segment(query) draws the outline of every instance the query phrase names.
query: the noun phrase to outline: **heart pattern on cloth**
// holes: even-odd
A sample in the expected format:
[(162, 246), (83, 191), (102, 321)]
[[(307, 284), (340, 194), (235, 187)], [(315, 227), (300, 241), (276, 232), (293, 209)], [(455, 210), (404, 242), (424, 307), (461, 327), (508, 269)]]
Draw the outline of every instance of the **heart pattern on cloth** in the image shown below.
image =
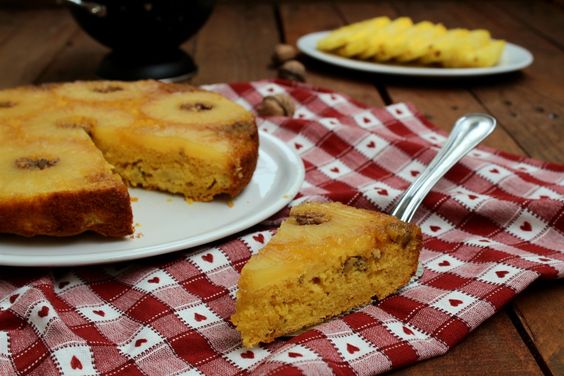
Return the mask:
[(340, 171), (341, 170), (337, 167), (333, 167), (329, 170), (334, 173), (339, 173)]
[(70, 362), (70, 365), (73, 370), (80, 369), (80, 370), (83, 369), (83, 366), (80, 360), (74, 355), (73, 355)]
[(528, 232), (532, 231), (532, 225), (527, 221), (525, 221), (521, 224), (520, 229), (523, 231)]
[(352, 344), (348, 343), (347, 344), (347, 351), (351, 354), (353, 354), (359, 351), (360, 349), (356, 346)]
[(407, 335), (412, 335), (415, 333), (412, 330), (405, 326), (402, 327), (404, 333)]
[[(194, 250), (189, 249), (149, 262), (128, 262), (62, 271), (69, 274), (55, 278), (49, 270), (37, 272), (37, 278), (6, 274), (0, 316), (12, 315), (12, 311), (28, 312), (27, 324), (34, 329), (21, 334), (26, 343), (44, 343), (31, 361), (45, 359), (40, 365), (44, 375), (66, 372), (78, 374), (109, 370), (143, 369), (153, 346), (170, 357), (153, 357), (151, 366), (177, 375), (196, 363), (194, 370), (224, 370), (226, 374), (246, 373), (250, 375), (298, 373), (312, 374), (321, 369), (371, 374), (385, 372), (442, 354), (465, 337), (537, 277), (551, 279), (564, 273), (557, 243), (548, 236), (533, 236), (545, 229), (559, 236), (562, 223), (553, 220), (564, 212), (564, 204), (554, 190), (562, 181), (562, 167), (547, 163), (534, 163), (534, 174), (519, 173), (514, 160), (491, 150), (478, 150), (467, 156), (468, 163), (456, 166), (438, 194), (429, 196), (427, 210), (421, 218), (426, 238), (420, 255), (426, 274), (406, 288), (360, 313), (350, 313), (301, 337), (279, 339), (273, 345), (241, 348), (241, 340), (230, 320), (236, 297), (236, 279), (245, 262), (270, 239), (289, 208), (254, 227)], [(356, 207), (377, 210), (397, 196), (411, 176), (411, 169), (423, 172), (421, 154), (430, 155), (429, 123), (409, 105), (400, 107), (404, 115), (396, 116), (396, 107), (373, 109), (342, 97), (342, 106), (328, 106), (313, 88), (268, 82), (219, 86), (227, 95), (250, 108), (258, 104), (269, 86), (294, 97), (299, 110), (311, 122), (288, 117), (257, 119), (259, 128), (287, 143), (296, 153), (295, 143), (303, 145), (299, 151), (307, 167), (306, 182), (290, 206), (306, 200), (341, 201)], [(61, 337), (45, 324), (73, 326), (73, 315), (63, 314), (56, 320), (62, 298), (67, 309), (98, 320), (87, 320), (77, 341), (71, 331)], [(8, 374), (26, 374), (29, 362), (10, 361), (27, 357), (29, 349), (8, 345)], [(482, 221), (466, 220), (487, 197), (486, 209), (497, 217)], [(107, 354), (100, 358), (92, 346), (102, 335), (106, 337)], [(136, 316), (129, 335), (115, 331)], [(43, 305), (54, 310), (42, 319), (36, 315)], [(83, 367), (73, 370), (70, 365), (74, 354)], [(518, 229), (525, 221), (531, 223), (531, 233)], [(95, 304), (84, 300), (84, 290), (96, 298)], [(92, 313), (95, 308), (104, 310), (107, 318), (101, 318)], [(18, 328), (8, 329), (8, 338), (19, 335)], [(209, 253), (215, 258), (211, 264), (200, 258)], [(156, 285), (146, 282), (156, 276), (164, 278)], [(495, 271), (510, 271), (502, 279), (495, 275)], [(19, 293), (14, 305), (11, 309), (8, 299)], [(418, 311), (433, 320), (417, 320)], [(509, 250), (514, 262), (508, 263), (504, 252)], [(175, 294), (160, 290), (165, 284), (173, 289)], [(5, 333), (0, 332), (0, 348), (4, 347)], [(70, 284), (58, 291), (59, 284), (68, 280)], [(198, 323), (196, 312), (208, 318)], [(335, 166), (341, 170), (337, 175), (328, 170)], [(538, 199), (539, 195), (551, 195), (551, 200)], [(487, 172), (498, 165), (498, 175)], [(177, 348), (202, 351), (176, 352)], [(364, 116), (371, 120), (366, 126), (361, 120)], [(171, 321), (176, 325), (165, 331)], [(59, 344), (75, 341), (71, 346)], [(518, 187), (522, 180), (527, 187)]]
[(194, 315), (194, 319), (198, 322), (204, 321), (208, 318), (207, 317), (203, 315), (196, 312)]
[(441, 228), (441, 227), (436, 225), (432, 225), (429, 227), (432, 232), (436, 232), (442, 229)]
[(420, 173), (419, 171), (415, 170), (411, 170), (410, 173), (412, 177), (415, 177), (419, 175)]
[(49, 313), (49, 307), (45, 306), (43, 306), (38, 312), (38, 316), (44, 318), (42, 317), (46, 317)]
[(160, 282), (160, 278), (156, 276), (148, 280), (148, 283), (154, 284), (158, 284)]
[(264, 235), (262, 234), (256, 234), (258, 235), (254, 235), (253, 238), (256, 241), (260, 243), (264, 243)]
[(93, 310), (93, 313), (99, 316), (103, 317), (105, 316), (105, 312), (102, 310)]
[(208, 253), (204, 255), (202, 255), (202, 259), (207, 262), (209, 263), (213, 263), (214, 259), (214, 258), (213, 254), (209, 253)]
[(388, 196), (388, 191), (386, 189), (382, 188), (378, 190), (377, 189), (377, 193), (380, 195), (384, 196)]
[(12, 305), (14, 303), (19, 296), (19, 294), (15, 294), (11, 296), (10, 296), (9, 301)]
[(366, 148), (375, 148), (376, 145), (374, 141), (370, 141), (366, 146), (368, 147)]
[(473, 194), (468, 194), (468, 198), (471, 200), (474, 200), (478, 198), (478, 196)]
[(294, 145), (296, 149), (296, 150), (300, 150), (303, 146), (302, 144), (296, 142), (295, 144), (294, 142)]
[(495, 274), (500, 278), (504, 278), (509, 272), (505, 270), (501, 270), (503, 271), (496, 271)]
[(495, 174), (499, 174), (500, 171), (496, 168), (493, 168), (489, 170), (489, 172)]
[(371, 119), (368, 117), (364, 116), (362, 119), (363, 123), (367, 124), (371, 123)]
[(539, 258), (538, 260), (542, 262), (548, 262), (551, 260), (547, 258)]

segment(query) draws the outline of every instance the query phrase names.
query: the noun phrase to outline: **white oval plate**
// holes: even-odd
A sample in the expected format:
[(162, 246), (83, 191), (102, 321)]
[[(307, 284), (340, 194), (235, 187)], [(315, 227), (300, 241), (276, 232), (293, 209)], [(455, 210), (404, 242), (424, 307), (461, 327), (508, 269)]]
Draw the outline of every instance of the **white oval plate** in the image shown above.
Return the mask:
[(94, 234), (87, 234), (66, 238), (52, 238), (46, 237), (26, 238), (10, 235), (0, 235), (0, 265), (23, 266), (66, 266), (105, 263), (136, 259), (163, 254), (204, 244), (233, 234), (248, 228), (273, 215), (291, 201), (301, 186), (305, 176), (303, 164), (299, 156), (281, 141), (270, 135), (260, 132), (260, 144), (258, 164), (251, 181), (244, 191), (230, 202), (221, 199), (206, 203), (199, 202), (187, 203), (181, 196), (139, 189), (130, 189), (130, 196), (136, 198), (132, 204), (136, 228), (135, 235), (119, 240), (103, 238)]
[(451, 76), (458, 77), (488, 75), (503, 73), (520, 70), (530, 65), (533, 61), (533, 55), (527, 49), (511, 43), (506, 43), (504, 51), (498, 65), (492, 67), (482, 68), (451, 68), (423, 67), (377, 63), (350, 59), (331, 54), (321, 51), (316, 48), (318, 41), (331, 32), (329, 31), (322, 31), (309, 34), (301, 37), (297, 43), (299, 49), (304, 53), (319, 60), (339, 66), (357, 70), (378, 73), (415, 76)]

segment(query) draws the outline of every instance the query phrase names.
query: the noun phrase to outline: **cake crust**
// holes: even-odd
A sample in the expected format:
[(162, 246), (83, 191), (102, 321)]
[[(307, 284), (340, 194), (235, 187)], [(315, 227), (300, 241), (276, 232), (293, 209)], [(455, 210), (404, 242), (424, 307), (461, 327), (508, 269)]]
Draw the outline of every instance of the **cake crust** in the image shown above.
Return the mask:
[(110, 237), (120, 237), (133, 233), (133, 228), (132, 224), (133, 218), (127, 187), (123, 186), (96, 190), (87, 190), (72, 192), (59, 192), (26, 199), (16, 200), (0, 205), (0, 233), (9, 233), (29, 237), (37, 235), (43, 235), (61, 237), (76, 235), (89, 230)]

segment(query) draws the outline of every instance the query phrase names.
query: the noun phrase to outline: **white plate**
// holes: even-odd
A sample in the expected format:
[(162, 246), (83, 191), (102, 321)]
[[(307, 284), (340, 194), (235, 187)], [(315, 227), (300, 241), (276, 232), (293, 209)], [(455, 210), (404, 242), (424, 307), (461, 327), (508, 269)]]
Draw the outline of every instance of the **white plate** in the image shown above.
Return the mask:
[(128, 260), (163, 254), (204, 244), (241, 231), (252, 226), (274, 214), (285, 206), (297, 193), (304, 179), (304, 168), (301, 159), (281, 141), (267, 134), (261, 132), (258, 164), (251, 181), (242, 193), (230, 202), (226, 200), (217, 200), (207, 203), (196, 202), (189, 204), (181, 196), (139, 189), (130, 189), (130, 195), (138, 200), (132, 203), (136, 233), (131, 239), (112, 240), (103, 238), (94, 234), (84, 234), (79, 236), (66, 238), (51, 238), (47, 237), (25, 238), (9, 235), (0, 235), (0, 264), (16, 266), (63, 266), (93, 264)]
[(331, 32), (328, 31), (310, 33), (304, 36), (299, 39), (297, 44), (299, 49), (304, 53), (310, 56), (332, 64), (352, 69), (370, 72), (401, 75), (420, 76), (453, 76), (458, 77), (486, 75), (504, 73), (522, 69), (530, 65), (533, 61), (533, 56), (527, 49), (511, 43), (506, 43), (504, 51), (498, 65), (492, 67), (482, 68), (453, 68), (421, 67), (401, 65), (375, 63), (350, 59), (320, 51), (316, 47), (319, 40)]

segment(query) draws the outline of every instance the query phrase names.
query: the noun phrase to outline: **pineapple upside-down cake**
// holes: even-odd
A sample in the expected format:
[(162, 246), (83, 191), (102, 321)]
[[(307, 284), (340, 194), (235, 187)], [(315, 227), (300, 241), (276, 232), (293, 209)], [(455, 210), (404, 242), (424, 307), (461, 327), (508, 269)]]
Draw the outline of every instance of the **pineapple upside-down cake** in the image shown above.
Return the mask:
[(113, 81), (90, 81), (14, 88), (0, 91), (0, 232), (31, 236), (37, 235), (68, 236), (91, 230), (107, 236), (118, 237), (132, 233), (132, 214), (129, 195), (124, 181), (133, 186), (180, 194), (191, 200), (208, 201), (221, 194), (236, 196), (248, 184), (255, 168), (258, 154), (258, 136), (254, 116), (242, 107), (218, 94), (183, 85), (162, 83), (154, 81), (123, 82)]

